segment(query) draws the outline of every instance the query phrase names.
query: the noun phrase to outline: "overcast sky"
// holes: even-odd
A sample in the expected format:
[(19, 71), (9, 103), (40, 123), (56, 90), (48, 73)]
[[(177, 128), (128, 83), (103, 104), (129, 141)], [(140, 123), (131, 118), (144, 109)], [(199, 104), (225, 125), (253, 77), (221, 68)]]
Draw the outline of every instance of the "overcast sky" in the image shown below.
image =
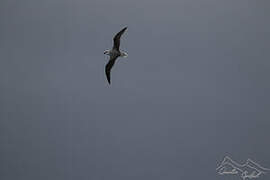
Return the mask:
[[(219, 176), (215, 169), (226, 154), (242, 164), (249, 158), (263, 166), (270, 168), (270, 110), (270, 50), (270, 1), (238, 0), (106, 0), (0, 0), (0, 179), (5, 180), (195, 180), (240, 179), (239, 176)], [(122, 37), (121, 48), (130, 55), (126, 58), (119, 58), (111, 72), (112, 84), (108, 85), (103, 68), (109, 59), (102, 52), (112, 47), (112, 36), (127, 25), (128, 29)], [(270, 178), (269, 174), (258, 179), (265, 180)]]

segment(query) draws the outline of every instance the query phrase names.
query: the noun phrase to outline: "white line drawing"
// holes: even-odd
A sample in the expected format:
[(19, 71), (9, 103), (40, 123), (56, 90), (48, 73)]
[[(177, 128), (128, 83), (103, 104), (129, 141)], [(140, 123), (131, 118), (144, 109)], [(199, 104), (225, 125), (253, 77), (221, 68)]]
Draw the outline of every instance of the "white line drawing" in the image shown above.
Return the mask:
[(239, 174), (242, 179), (244, 180), (247, 178), (251, 179), (254, 178), (258, 178), (260, 175), (265, 174), (269, 171), (270, 171), (270, 169), (262, 167), (262, 166), (255, 162), (250, 159), (247, 160), (246, 163), (242, 164), (240, 164), (232, 160), (229, 156), (225, 156), (223, 160), (220, 165), (216, 168), (217, 172), (221, 175), (229, 174), (236, 175), (234, 174)]

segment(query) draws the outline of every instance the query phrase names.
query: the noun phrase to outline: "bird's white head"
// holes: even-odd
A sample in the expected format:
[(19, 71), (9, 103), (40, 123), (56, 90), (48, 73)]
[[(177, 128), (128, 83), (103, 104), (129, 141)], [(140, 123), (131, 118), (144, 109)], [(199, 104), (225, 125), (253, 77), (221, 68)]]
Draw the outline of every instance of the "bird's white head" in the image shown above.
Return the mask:
[(110, 54), (110, 50), (106, 50), (105, 49), (104, 54), (109, 55)]
[(121, 57), (127, 57), (129, 55), (125, 52), (121, 52)]

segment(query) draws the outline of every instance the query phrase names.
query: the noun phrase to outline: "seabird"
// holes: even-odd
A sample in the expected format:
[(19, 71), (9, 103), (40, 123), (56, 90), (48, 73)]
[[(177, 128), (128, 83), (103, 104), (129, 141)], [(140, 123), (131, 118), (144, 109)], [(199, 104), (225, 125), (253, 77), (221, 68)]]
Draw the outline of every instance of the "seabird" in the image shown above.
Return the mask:
[(113, 41), (113, 48), (110, 50), (105, 50), (104, 53), (105, 54), (110, 56), (109, 62), (106, 64), (105, 69), (106, 76), (109, 84), (110, 84), (110, 72), (115, 62), (118, 57), (126, 57), (129, 55), (125, 52), (121, 52), (119, 49), (120, 43), (120, 39), (122, 35), (125, 31), (128, 28), (126, 27), (124, 28), (114, 36)]

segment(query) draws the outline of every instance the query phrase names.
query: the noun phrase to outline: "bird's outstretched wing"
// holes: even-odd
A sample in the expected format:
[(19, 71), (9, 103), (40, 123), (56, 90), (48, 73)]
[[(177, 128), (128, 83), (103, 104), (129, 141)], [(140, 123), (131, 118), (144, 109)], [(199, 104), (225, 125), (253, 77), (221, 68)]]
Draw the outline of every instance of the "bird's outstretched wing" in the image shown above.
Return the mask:
[(127, 28), (126, 26), (125, 28), (124, 28), (114, 36), (113, 41), (114, 42), (113, 49), (117, 50), (118, 51), (119, 51), (120, 41), (121, 36), (125, 31)]
[(110, 73), (113, 66), (117, 58), (118, 57), (112, 57), (114, 58), (110, 58), (109, 62), (106, 64), (105, 69), (106, 76), (109, 84), (110, 84)]

